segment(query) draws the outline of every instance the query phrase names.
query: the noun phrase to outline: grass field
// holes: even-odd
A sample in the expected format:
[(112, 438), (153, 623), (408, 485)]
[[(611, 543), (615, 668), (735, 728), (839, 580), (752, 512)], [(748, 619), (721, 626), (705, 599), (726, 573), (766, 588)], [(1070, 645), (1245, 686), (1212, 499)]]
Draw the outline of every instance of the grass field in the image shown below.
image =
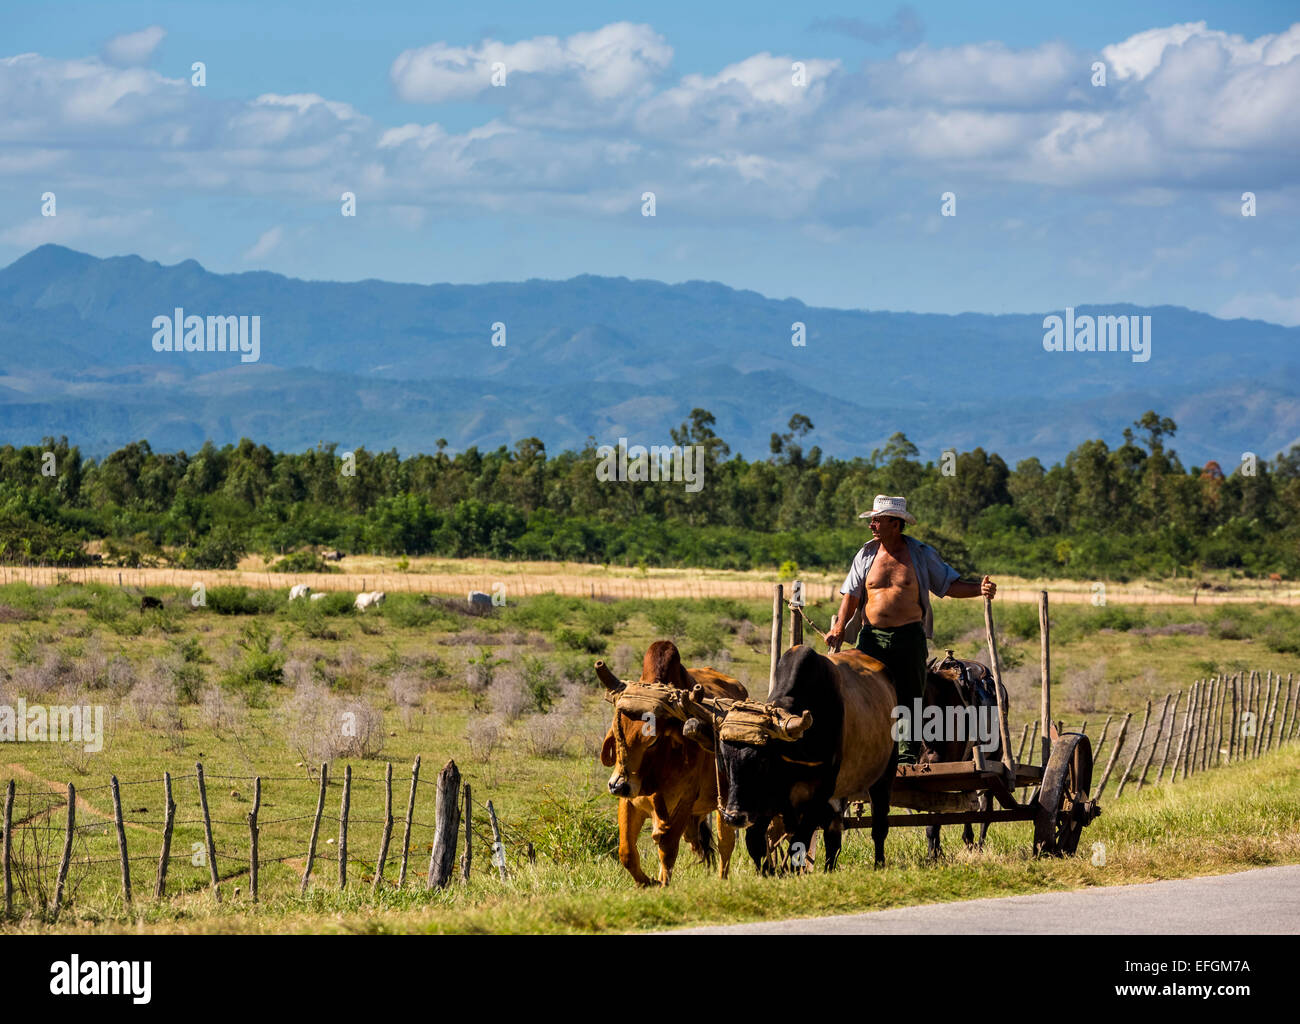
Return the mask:
[[(1060, 863), (1031, 860), (1028, 825), (993, 827), (987, 853), (924, 865), (920, 832), (895, 831), (886, 872), (866, 870), (866, 837), (851, 835), (838, 875), (760, 880), (739, 857), (729, 883), (712, 878), (686, 854), (668, 892), (638, 893), (611, 854), (616, 844), (615, 809), (595, 754), (610, 717), (590, 670), (596, 656), (632, 677), (650, 639), (674, 637), (688, 665), (711, 664), (742, 679), (755, 696), (766, 693), (770, 601), (527, 598), (476, 616), (463, 603), (397, 592), (378, 612), (354, 613), (347, 594), (289, 605), (284, 590), (209, 589), (206, 607), (193, 608), (188, 589), (154, 591), (166, 607), (141, 615), (135, 598), (106, 585), (0, 586), (0, 646), (10, 667), (0, 679), (0, 703), (102, 704), (111, 722), (103, 751), (91, 754), (70, 743), (0, 744), (0, 778), (17, 780), (15, 851), (25, 862), (13, 931), (50, 928), (27, 910), (46, 901), (62, 839), (64, 786), (71, 780), (79, 791), (71, 898), (57, 929), (559, 931), (629, 929), (851, 910), (929, 900), (1161, 878), (1300, 860), (1300, 785), (1294, 748), (1123, 799), (1084, 834), (1107, 845), (1106, 867), (1094, 867), (1086, 854)], [(1246, 668), (1294, 671), (1300, 650), (1300, 612), (1266, 605), (1137, 607), (1062, 605), (1053, 608), (1054, 713), (1072, 726), (1128, 710), (1207, 675)], [(512, 879), (503, 885), (488, 864), (486, 815), (476, 810), (475, 871), (470, 886), (439, 894), (387, 888), (372, 897), (369, 880), (379, 842), (384, 762), (393, 761), (397, 851), (413, 759), (423, 757), (409, 870), (422, 881), (432, 835), (434, 775), (454, 757), (480, 806), (490, 798), (502, 817)], [(1032, 606), (1001, 605), (997, 612), (1015, 736), (1037, 710), (1037, 621)], [(968, 657), (984, 652), (979, 601), (937, 603), (934, 654), (949, 646)], [(193, 764), (205, 764), (225, 901), (218, 907), (207, 893), (208, 867), (190, 862), (193, 844), (202, 842)], [(165, 904), (149, 900), (161, 835), (163, 770), (176, 776), (177, 823)], [(295, 896), (319, 786), (306, 766), (329, 759), (331, 776), (311, 894)], [(137, 906), (122, 906), (107, 782), (120, 777)], [(263, 903), (254, 912), (247, 900), (248, 813), (253, 775), (263, 776), (261, 856)], [(337, 817), (344, 763), (354, 770), (348, 892), (335, 893)], [(351, 711), (361, 735), (340, 739), (336, 719)], [(830, 603), (810, 607), (815, 622), (829, 621)], [(536, 868), (523, 859), (528, 842), (538, 852)], [(394, 853), (384, 878), (397, 876)], [(641, 856), (654, 860), (647, 835)]]

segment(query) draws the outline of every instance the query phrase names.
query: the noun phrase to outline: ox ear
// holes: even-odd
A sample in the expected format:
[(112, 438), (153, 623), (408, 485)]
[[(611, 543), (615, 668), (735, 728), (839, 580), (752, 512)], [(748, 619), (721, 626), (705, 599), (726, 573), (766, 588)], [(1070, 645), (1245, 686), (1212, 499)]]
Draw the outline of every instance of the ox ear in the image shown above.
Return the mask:
[(607, 734), (602, 745), (600, 753), (601, 764), (605, 767), (610, 768), (614, 767), (616, 762), (615, 749), (615, 740), (612, 731)]

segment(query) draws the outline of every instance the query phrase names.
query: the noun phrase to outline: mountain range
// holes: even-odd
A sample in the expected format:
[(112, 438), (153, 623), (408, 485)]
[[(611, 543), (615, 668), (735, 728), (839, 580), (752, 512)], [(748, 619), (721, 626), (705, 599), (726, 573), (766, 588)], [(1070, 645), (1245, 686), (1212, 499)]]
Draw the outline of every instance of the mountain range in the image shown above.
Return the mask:
[[(816, 425), (807, 441), (838, 457), (867, 455), (898, 430), (918, 445), (923, 461), (980, 445), (1013, 463), (1034, 454), (1047, 464), (1092, 436), (1118, 443), (1122, 429), (1150, 408), (1177, 421), (1173, 446), (1188, 466), (1215, 458), (1229, 471), (1247, 450), (1268, 458), (1300, 441), (1300, 328), (1243, 320), (1226, 321), (1176, 306), (1077, 305), (1075, 315), (1149, 315), (1152, 325), (1150, 360), (1137, 363), (1125, 352), (1051, 352), (1044, 350), (1044, 316), (1064, 313), (942, 315), (820, 308), (700, 280), (677, 284), (596, 276), (474, 285), (302, 281), (267, 272), (212, 274), (192, 259), (169, 267), (131, 255), (103, 259), (45, 244), (0, 270), (0, 443), (24, 444), (60, 434), (97, 457), (133, 440), (147, 439), (155, 450), (196, 450), (208, 438), (222, 445), (245, 436), (279, 450), (299, 450), (330, 440), (343, 449), (429, 451), (444, 437), (451, 449), (491, 448), (536, 435), (553, 452), (595, 442), (669, 443), (669, 431), (699, 406), (715, 414), (717, 434), (750, 459), (767, 455), (769, 437), (800, 412)], [(155, 352), (153, 321), (178, 309), (191, 316), (260, 316), (260, 359), (246, 363), (228, 352)], [(804, 324), (804, 345), (792, 344), (796, 323)]]

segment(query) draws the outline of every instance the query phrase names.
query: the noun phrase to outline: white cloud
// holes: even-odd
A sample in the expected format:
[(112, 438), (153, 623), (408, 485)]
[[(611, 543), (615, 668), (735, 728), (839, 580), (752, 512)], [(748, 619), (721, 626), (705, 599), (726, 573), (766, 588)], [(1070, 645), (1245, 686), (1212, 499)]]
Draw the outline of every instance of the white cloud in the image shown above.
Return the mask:
[(242, 258), (247, 262), (254, 262), (262, 260), (271, 252), (279, 246), (283, 238), (283, 227), (275, 226), (262, 233), (254, 244), (244, 252)]
[(159, 26), (155, 25), (133, 33), (122, 34), (110, 39), (105, 45), (103, 51), (106, 60), (113, 64), (124, 65), (135, 65), (145, 63), (166, 36), (166, 31)]
[(1222, 305), (1215, 315), (1224, 319), (1244, 318), (1262, 320), (1287, 326), (1300, 326), (1300, 297), (1292, 296), (1285, 297), (1270, 293), (1239, 293)]
[[(497, 97), (507, 102), (511, 94), (507, 90), (518, 83), (511, 76), (575, 76), (590, 97), (599, 101), (639, 92), (671, 62), (673, 50), (648, 26), (621, 22), (562, 39), (552, 36), (537, 37), (512, 44), (489, 40), (476, 47), (457, 47), (441, 42), (402, 52), (393, 63), (389, 75), (400, 98), (412, 102), (438, 102), (468, 99), (490, 91), (501, 94)], [(498, 88), (492, 85), (492, 70), (495, 63), (504, 64), (507, 85)]]
[(152, 210), (146, 209), (124, 213), (101, 214), (64, 206), (62, 212), (50, 217), (38, 216), (11, 226), (0, 233), (0, 243), (26, 247), (34, 247), (48, 243), (68, 244), (81, 243), (94, 238), (128, 239), (133, 237), (145, 226), (152, 216)]

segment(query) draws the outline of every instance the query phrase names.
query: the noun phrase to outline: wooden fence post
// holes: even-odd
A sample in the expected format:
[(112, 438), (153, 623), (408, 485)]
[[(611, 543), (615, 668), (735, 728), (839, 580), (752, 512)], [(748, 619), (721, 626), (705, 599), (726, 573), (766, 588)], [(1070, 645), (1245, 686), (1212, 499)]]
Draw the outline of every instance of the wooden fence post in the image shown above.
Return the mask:
[[(1300, 688), (1298, 688), (1293, 706), (1291, 727), (1288, 741), (1294, 739), (1298, 726), (1300, 726)], [(1292, 673), (1288, 673), (1288, 682), (1291, 683)]]
[(75, 827), (75, 803), (76, 797), (74, 784), (68, 783), (65, 839), (56, 881), (56, 886), (52, 914), (52, 921), (57, 919), (62, 903), (63, 894), (70, 864)]
[(454, 870), (459, 827), (460, 773), (453, 760), (449, 760), (438, 775), (436, 786), (435, 821), (435, 835), (432, 847), (427, 878), (427, 889), (440, 889), (446, 886)]
[(217, 902), (221, 901), (215, 852), (215, 847), (207, 798), (204, 773), (202, 762), (197, 762), (196, 769), (201, 807), (203, 818), (212, 892)]
[(1169, 754), (1174, 733), (1177, 727), (1177, 717), (1178, 707), (1181, 700), (1182, 692), (1178, 691), (1174, 696), (1174, 705), (1170, 721), (1170, 728), (1166, 736), (1165, 747), (1155, 785), (1160, 783), (1168, 763)]
[(1145, 783), (1145, 779), (1157, 751), (1162, 732), (1170, 698), (1173, 694), (1167, 694), (1162, 705), (1155, 735), (1150, 751), (1137, 781), (1137, 788), (1139, 792)]
[(1287, 742), (1289, 721), (1292, 698), (1292, 681), (1291, 674), (1288, 674), (1286, 696), (1281, 721), (1279, 727), (1279, 748)]
[(1041, 763), (1045, 766), (1049, 763), (1051, 747), (1050, 730), (1051, 713), (1050, 690), (1050, 628), (1047, 590), (1042, 590), (1039, 595), (1038, 608), (1040, 628), (1041, 666), (1041, 718), (1043, 725), (1041, 736)]
[(1093, 799), (1099, 800), (1106, 785), (1116, 761), (1120, 754), (1127, 729), (1133, 713), (1126, 713), (1115, 741), (1115, 745), (1102, 778), (1099, 784)]
[[(1189, 696), (1189, 704), (1175, 759), (1173, 774), (1170, 779), (1179, 777), (1185, 779), (1187, 775), (1187, 758), (1183, 755), (1185, 754), (1196, 712), (1200, 683), (1198, 681), (1192, 685)], [(1182, 766), (1180, 777), (1179, 775), (1179, 769), (1180, 761)]]
[(504, 847), (502, 843), (500, 830), (493, 804), (489, 799), (487, 807), (493, 838), (493, 853), (492, 858), (499, 870), (500, 877), (503, 882), (507, 879), (507, 871)]
[(413, 764), (411, 781), (404, 830), (402, 854), (399, 873), (398, 888), (404, 887), (407, 871), (408, 858), (413, 816), (421, 758), (418, 754)]
[(351, 766), (349, 762), (345, 767), (345, 775), (340, 810), (338, 849), (338, 871), (339, 889), (343, 890), (346, 886), (347, 862), (347, 839), (350, 804)]
[(1240, 690), (1241, 672), (1233, 674), (1231, 682), (1231, 709), (1229, 723), (1228, 748), (1228, 763), (1232, 764), (1239, 754), (1238, 733), (1238, 720), (1240, 705)]
[(1210, 734), (1211, 749), (1207, 761), (1208, 767), (1216, 767), (1219, 761), (1222, 733), (1222, 715), (1228, 676), (1224, 675), (1219, 678), (1215, 696)]
[(771, 631), (771, 651), (769, 681), (769, 693), (774, 686), (776, 669), (781, 653), (781, 646), (783, 611), (783, 584), (774, 584), (773, 595), (773, 615)]
[(392, 810), (392, 763), (387, 761), (385, 775), (385, 820), (380, 847), (376, 862), (376, 867), (373, 885), (373, 890), (377, 892), (380, 888), (388, 850), (390, 844), (394, 821)]
[(1133, 753), (1121, 777), (1116, 794), (1116, 800), (1119, 799), (1140, 754), (1147, 730), (1152, 706), (1149, 698), (1146, 702), (1146, 706), (1141, 728)]
[[(1252, 669), (1250, 673), (1249, 689), (1246, 706), (1252, 715), (1256, 728), (1258, 716), (1255, 712), (1257, 690), (1258, 688), (1257, 671)], [(1245, 755), (1247, 759), (1253, 758), (1254, 740), (1254, 734), (1249, 737), (1242, 736), (1245, 741)]]
[(1204, 770), (1207, 764), (1207, 755), (1209, 748), (1209, 741), (1212, 735), (1213, 710), (1216, 705), (1219, 682), (1218, 677), (1212, 677), (1210, 681), (1209, 697), (1206, 703), (1203, 725), (1201, 731), (1198, 770)]
[(254, 781), (254, 796), (252, 808), (248, 815), (248, 819), (250, 835), (250, 893), (252, 902), (256, 904), (259, 900), (259, 872), (258, 849), (259, 832), (258, 819), (261, 797), (261, 779), (259, 775)]
[(1030, 728), (1030, 724), (1026, 723), (1023, 729), (1021, 739), (1017, 749), (1016, 760), (1018, 764), (1023, 763), (1023, 754)]
[(129, 910), (132, 902), (128, 852), (122, 811), (119, 782), (114, 774), (111, 778), (111, 788), (115, 828), (119, 846), (121, 878), (125, 905)]
[(1266, 752), (1272, 749), (1275, 716), (1279, 697), (1281, 692), (1281, 680), (1280, 673), (1278, 673), (1274, 685), (1270, 687), (1270, 694), (1266, 717), (1265, 726), (1267, 730), (1267, 735), (1262, 741), (1263, 750)]
[(15, 780), (11, 779), (7, 782), (3, 814), (3, 846), (2, 855), (3, 862), (4, 915), (6, 919), (12, 915), (13, 901), (13, 889), (11, 867), (12, 829), (12, 815), (15, 792)]
[(156, 876), (154, 895), (155, 900), (161, 900), (164, 895), (176, 806), (172, 796), (171, 774), (165, 771), (163, 779), (164, 785), (164, 810), (165, 816), (162, 845)]
[(472, 857), (472, 810), (471, 787), (469, 783), (464, 784), (464, 829), (465, 849), (461, 863), (462, 882), (469, 883)]
[(322, 762), (320, 772), (320, 786), (317, 806), (314, 817), (304, 871), (300, 889), (300, 895), (306, 894), (315, 856), (317, 840), (324, 807), (328, 777), (328, 764)]

